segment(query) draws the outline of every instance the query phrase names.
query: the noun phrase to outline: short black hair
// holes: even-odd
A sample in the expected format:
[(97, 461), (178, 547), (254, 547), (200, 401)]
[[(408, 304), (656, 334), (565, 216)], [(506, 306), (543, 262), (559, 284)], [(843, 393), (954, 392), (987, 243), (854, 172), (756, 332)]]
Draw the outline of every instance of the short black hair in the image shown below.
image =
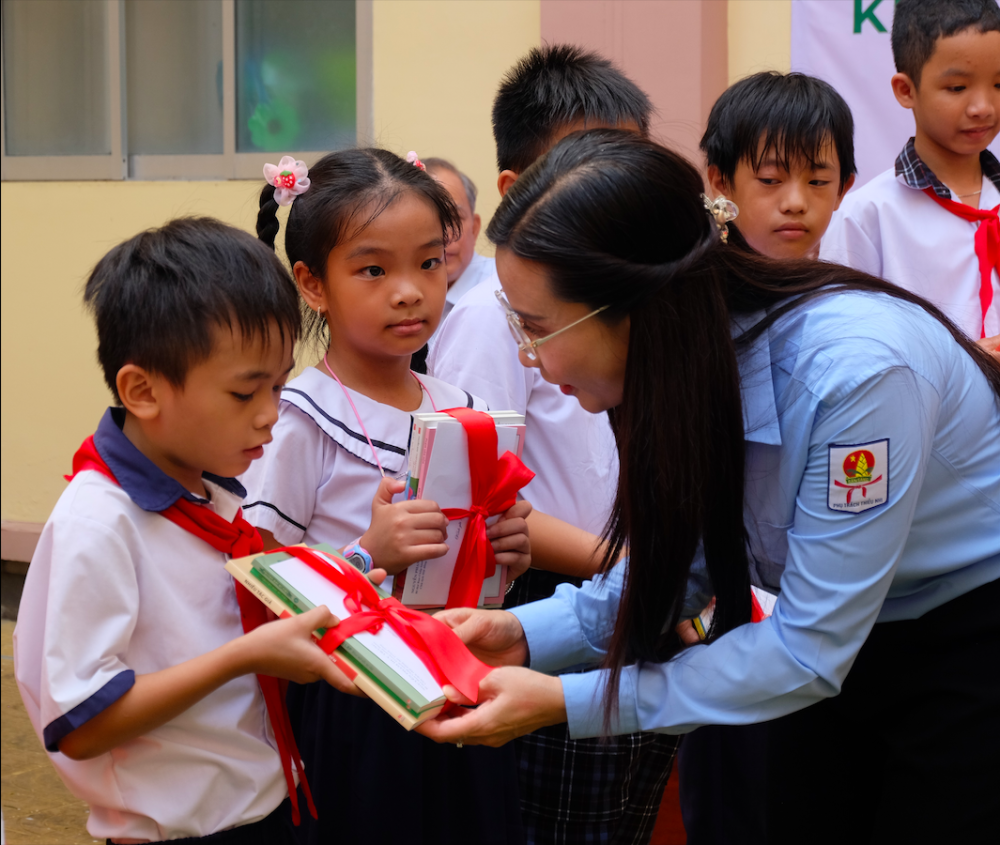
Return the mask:
[(894, 13), (891, 37), (892, 52), (897, 72), (906, 74), (918, 88), (923, 68), (935, 52), (937, 39), (951, 36), (970, 28), (974, 28), (981, 33), (1000, 30), (1000, 8), (995, 0), (898, 0)]
[(824, 81), (805, 74), (765, 71), (747, 77), (731, 85), (713, 105), (700, 146), (706, 155), (708, 165), (718, 167), (725, 182), (731, 185), (739, 162), (746, 161), (756, 171), (772, 151), (782, 166), (787, 168), (792, 160), (801, 157), (815, 166), (822, 146), (832, 139), (840, 164), (840, 192), (856, 170), (853, 137), (853, 118), (848, 104), (834, 88)]
[(510, 70), (502, 81), (494, 102), (492, 116), (499, 171), (510, 170), (520, 174), (548, 148), (555, 132), (562, 127), (580, 119), (616, 126), (628, 123), (636, 124), (643, 135), (648, 134), (652, 105), (646, 94), (611, 62), (594, 53), (569, 45), (556, 45), (533, 49)]
[(275, 321), (281, 341), (298, 339), (301, 323), (296, 284), (272, 251), (249, 234), (212, 218), (191, 217), (173, 220), (161, 228), (146, 230), (115, 247), (98, 262), (85, 284), (84, 301), (95, 317), (98, 335), (98, 357), (107, 385), (120, 403), (116, 382), (118, 371), (129, 362), (165, 377), (173, 384), (182, 387), (190, 368), (213, 354), (213, 326), (238, 328), (245, 339), (269, 340)]

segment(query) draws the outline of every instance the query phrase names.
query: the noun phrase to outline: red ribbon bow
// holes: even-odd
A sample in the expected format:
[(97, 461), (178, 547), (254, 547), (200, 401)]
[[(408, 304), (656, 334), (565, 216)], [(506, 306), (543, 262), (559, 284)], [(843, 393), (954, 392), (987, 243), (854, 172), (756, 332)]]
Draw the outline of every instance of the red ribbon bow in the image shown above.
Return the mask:
[[(212, 510), (192, 501), (181, 498), (168, 508), (160, 512), (164, 517), (208, 543), (217, 550), (233, 557), (242, 557), (263, 551), (263, 542), (255, 527), (246, 521), (240, 509), (231, 523)], [(300, 823), (298, 799), (292, 768), (297, 770), (311, 817), (318, 818), (300, 755), (292, 730), (285, 700), (286, 682), (271, 676), (257, 675), (273, 731), (292, 806), (292, 815), (295, 826)], [(94, 438), (89, 436), (74, 455), (71, 475), (65, 476), (68, 481), (84, 470), (98, 471), (118, 485), (115, 475), (96, 449)], [(270, 620), (266, 606), (259, 602), (242, 584), (235, 584), (243, 631), (247, 633)]]
[(975, 251), (979, 261), (980, 277), (980, 289), (979, 294), (983, 323), (981, 329), (981, 338), (986, 337), (985, 320), (993, 299), (992, 272), (995, 268), (1000, 273), (1000, 205), (990, 209), (979, 209), (938, 196), (931, 187), (924, 189), (924, 193), (952, 214), (971, 222), (980, 221), (974, 239)]
[(472, 502), (468, 508), (446, 508), (441, 510), (449, 520), (469, 518), (453, 572), (446, 607), (475, 607), (478, 603), (484, 579), (494, 575), (496, 568), (495, 555), (486, 534), (486, 518), (503, 513), (515, 504), (517, 492), (529, 483), (535, 475), (517, 456), (508, 451), (497, 459), (497, 436), (495, 422), (489, 414), (466, 408), (454, 408), (442, 411), (461, 423), (467, 435)]
[(345, 561), (301, 546), (276, 549), (302, 561), (346, 593), (345, 605), (352, 615), (327, 631), (318, 644), (329, 655), (347, 639), (363, 631), (377, 632), (387, 623), (422, 661), (439, 685), (450, 684), (472, 702), (477, 702), (480, 681), (493, 670), (475, 658), (455, 633), (443, 623), (429, 615), (406, 607), (394, 598), (383, 598), (365, 576)]

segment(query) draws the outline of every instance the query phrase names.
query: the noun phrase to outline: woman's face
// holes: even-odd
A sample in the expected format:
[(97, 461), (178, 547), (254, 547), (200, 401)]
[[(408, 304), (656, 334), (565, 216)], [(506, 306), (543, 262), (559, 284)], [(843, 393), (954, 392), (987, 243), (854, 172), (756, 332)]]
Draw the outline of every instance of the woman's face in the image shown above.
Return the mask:
[[(522, 352), (519, 357), (524, 367), (538, 367), (546, 381), (558, 385), (564, 394), (576, 397), (584, 409), (592, 413), (598, 413), (619, 405), (622, 399), (629, 338), (629, 319), (610, 325), (597, 314), (535, 348), (536, 361), (532, 361)], [(496, 257), (498, 274), (507, 300), (520, 317), (527, 335), (533, 340), (541, 340), (589, 314), (593, 310), (584, 304), (563, 301), (553, 296), (544, 266), (518, 257), (507, 249), (499, 248)]]

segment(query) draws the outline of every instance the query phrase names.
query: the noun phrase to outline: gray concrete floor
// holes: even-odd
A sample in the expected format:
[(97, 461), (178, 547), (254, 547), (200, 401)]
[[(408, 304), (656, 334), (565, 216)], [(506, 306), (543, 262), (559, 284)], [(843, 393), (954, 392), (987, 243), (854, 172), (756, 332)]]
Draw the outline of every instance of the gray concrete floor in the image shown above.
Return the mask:
[(13, 621), (4, 618), (2, 622), (2, 703), (2, 718), (0, 722), (0, 790), (7, 843), (11, 845), (74, 845), (98, 842), (88, 834), (85, 827), (88, 813), (86, 804), (73, 797), (62, 783), (32, 728), (16, 686), (12, 654)]

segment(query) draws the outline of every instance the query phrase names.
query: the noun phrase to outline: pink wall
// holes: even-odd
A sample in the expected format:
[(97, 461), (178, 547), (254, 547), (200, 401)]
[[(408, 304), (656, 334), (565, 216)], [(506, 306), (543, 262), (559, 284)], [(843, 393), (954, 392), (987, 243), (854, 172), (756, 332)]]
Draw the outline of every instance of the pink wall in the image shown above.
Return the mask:
[(544, 44), (573, 43), (594, 50), (612, 60), (651, 97), (657, 112), (652, 121), (652, 130), (655, 138), (679, 150), (700, 166), (702, 162), (697, 146), (711, 106), (727, 86), (727, 0), (541, 0), (541, 37)]

